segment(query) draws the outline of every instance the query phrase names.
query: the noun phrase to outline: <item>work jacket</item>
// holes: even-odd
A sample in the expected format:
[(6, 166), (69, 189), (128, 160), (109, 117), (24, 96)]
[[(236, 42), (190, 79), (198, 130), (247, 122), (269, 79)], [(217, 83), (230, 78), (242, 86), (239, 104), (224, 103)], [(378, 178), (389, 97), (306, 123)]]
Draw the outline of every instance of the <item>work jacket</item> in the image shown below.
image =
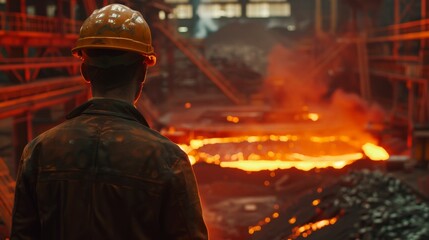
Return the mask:
[(11, 240), (132, 240), (207, 239), (207, 231), (202, 216), (201, 206), (194, 174), (186, 154), (176, 145), (155, 131), (150, 129), (142, 115), (130, 104), (119, 100), (109, 99), (93, 99), (72, 111), (65, 122), (42, 134), (28, 144), (22, 154), (16, 188)]

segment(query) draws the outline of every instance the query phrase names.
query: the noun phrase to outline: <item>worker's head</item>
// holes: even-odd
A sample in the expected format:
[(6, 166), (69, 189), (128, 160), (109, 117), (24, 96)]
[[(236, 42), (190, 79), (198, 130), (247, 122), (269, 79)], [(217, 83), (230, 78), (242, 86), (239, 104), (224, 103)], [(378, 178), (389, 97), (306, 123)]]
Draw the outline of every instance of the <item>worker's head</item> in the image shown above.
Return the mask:
[(140, 13), (120, 4), (112, 4), (93, 12), (85, 21), (81, 27), (80, 34), (76, 47), (72, 49), (72, 54), (77, 57), (83, 60), (81, 70), (84, 77), (87, 81), (91, 83), (92, 91), (102, 96), (110, 91), (120, 89), (131, 89), (132, 85), (136, 87), (135, 100), (139, 96), (146, 74), (146, 70), (148, 66), (152, 66), (156, 63), (156, 59), (152, 45), (151, 33), (148, 25)]

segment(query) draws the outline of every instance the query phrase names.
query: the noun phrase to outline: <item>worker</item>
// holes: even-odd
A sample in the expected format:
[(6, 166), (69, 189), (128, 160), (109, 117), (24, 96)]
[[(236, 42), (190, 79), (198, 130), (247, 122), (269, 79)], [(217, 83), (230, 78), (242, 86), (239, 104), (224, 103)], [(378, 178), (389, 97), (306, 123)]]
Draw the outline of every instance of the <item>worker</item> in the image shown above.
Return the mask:
[(148, 67), (157, 63), (152, 45), (150, 29), (140, 13), (120, 4), (111, 4), (93, 12), (83, 24), (76, 47), (72, 50), (72, 54), (82, 60), (81, 71), (84, 78), (90, 85), (93, 98), (75, 109), (68, 115), (66, 121), (42, 134), (27, 144), (22, 154), (16, 186), (11, 235), (11, 240), (82, 240), (170, 240), (178, 239), (195, 240), (208, 238), (207, 230), (202, 216), (202, 211), (195, 177), (187, 155), (176, 145), (155, 131), (150, 129), (145, 119), (134, 106), (140, 95)]

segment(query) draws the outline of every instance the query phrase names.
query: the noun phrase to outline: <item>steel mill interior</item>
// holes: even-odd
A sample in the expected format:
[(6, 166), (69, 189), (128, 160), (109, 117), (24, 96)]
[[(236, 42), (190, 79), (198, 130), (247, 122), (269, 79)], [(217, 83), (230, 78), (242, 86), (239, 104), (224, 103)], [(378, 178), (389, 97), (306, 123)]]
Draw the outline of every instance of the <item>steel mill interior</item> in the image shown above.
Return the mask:
[(429, 239), (429, 0), (117, 0), (0, 0), (0, 239), (9, 238), (18, 163), (24, 146), (33, 138), (63, 121), (67, 113), (90, 98), (89, 87), (80, 74), (80, 61), (72, 56), (70, 50), (75, 46), (82, 23), (94, 10), (111, 3), (120, 3), (142, 12), (151, 29), (158, 64), (149, 70), (142, 96), (136, 106), (148, 121), (150, 126), (179, 145), (188, 155), (197, 179), (205, 219), (211, 240), (272, 240), (307, 239), (336, 240)]

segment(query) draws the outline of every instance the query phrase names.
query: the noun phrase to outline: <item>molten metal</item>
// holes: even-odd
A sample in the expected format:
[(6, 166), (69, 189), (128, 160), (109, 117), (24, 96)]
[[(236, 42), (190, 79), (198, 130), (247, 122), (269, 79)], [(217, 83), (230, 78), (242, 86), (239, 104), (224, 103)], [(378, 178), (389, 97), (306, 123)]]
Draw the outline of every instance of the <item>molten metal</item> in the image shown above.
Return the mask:
[[(332, 167), (336, 169), (340, 169), (347, 165), (352, 163), (357, 160), (362, 159), (365, 155), (372, 160), (385, 160), (390, 156), (383, 148), (371, 143), (358, 144), (348, 136), (319, 136), (299, 137), (295, 135), (284, 135), (280, 136), (274, 135), (267, 135), (263, 136), (243, 136), (220, 138), (192, 139), (189, 145), (179, 145), (187, 153), (192, 164), (201, 161), (217, 164), (222, 167), (237, 168), (246, 171), (254, 171), (284, 169), (294, 168), (307, 171), (316, 168), (323, 168)], [(263, 146), (264, 143), (274, 142), (294, 144), (301, 140), (308, 141), (313, 144), (331, 143), (335, 145), (341, 143), (355, 146), (356, 152), (343, 153), (344, 149), (339, 148), (342, 152), (336, 152), (336, 154), (319, 154), (315, 152), (309, 147), (301, 151), (307, 150), (308, 154), (292, 152), (281, 153), (272, 151)], [(254, 152), (246, 154), (240, 151), (222, 156), (218, 153), (212, 155), (200, 149), (207, 145), (226, 144), (238, 144), (240, 143), (259, 143), (258, 147), (259, 153)], [(262, 149), (267, 151), (261, 155)], [(360, 147), (363, 151), (358, 151)]]
[(379, 146), (375, 145), (371, 143), (367, 143), (363, 145), (362, 148), (366, 156), (367, 156), (372, 160), (376, 161), (381, 160), (386, 160), (389, 158), (389, 154), (386, 151), (386, 150)]

